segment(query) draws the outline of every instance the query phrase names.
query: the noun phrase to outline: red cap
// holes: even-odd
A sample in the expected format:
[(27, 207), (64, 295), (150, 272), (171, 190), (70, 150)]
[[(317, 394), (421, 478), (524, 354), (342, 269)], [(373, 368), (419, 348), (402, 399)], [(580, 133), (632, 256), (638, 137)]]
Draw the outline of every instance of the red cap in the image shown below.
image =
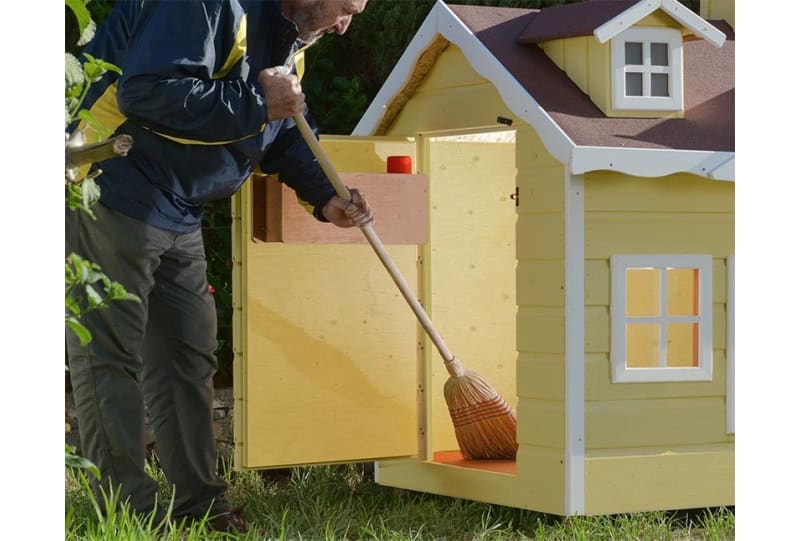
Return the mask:
[(412, 161), (411, 156), (387, 156), (387, 173), (391, 173), (412, 174)]

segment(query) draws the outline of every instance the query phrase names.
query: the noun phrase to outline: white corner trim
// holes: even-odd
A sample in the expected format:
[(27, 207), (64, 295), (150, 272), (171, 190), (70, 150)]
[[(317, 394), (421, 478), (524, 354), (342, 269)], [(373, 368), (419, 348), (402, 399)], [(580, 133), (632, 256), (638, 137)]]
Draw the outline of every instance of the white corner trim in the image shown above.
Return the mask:
[(676, 0), (642, 0), (594, 30), (594, 34), (600, 43), (604, 43), (630, 27), (657, 9), (661, 9), (696, 35), (708, 41), (718, 48), (722, 46), (726, 40), (725, 34)]
[(735, 335), (735, 265), (735, 255), (729, 255), (727, 259), (727, 287), (726, 300), (727, 322), (726, 352), (727, 370), (726, 395), (726, 432), (730, 434), (735, 432)]
[(385, 114), (386, 108), (391, 101), (405, 85), (412, 74), (419, 58), (432, 43), (438, 34), (437, 25), (437, 18), (438, 10), (434, 7), (427, 16), (366, 111), (352, 132), (351, 136), (368, 136), (373, 134)]
[(585, 329), (584, 284), (584, 176), (565, 173), (565, 319), (565, 381), (565, 515), (583, 515), (585, 511), (585, 386), (584, 339)]
[(605, 147), (575, 146), (569, 168), (573, 174), (583, 174), (587, 172), (604, 170), (615, 171), (639, 177), (659, 177), (684, 172), (706, 177), (716, 180), (734, 181), (733, 166), (735, 153), (719, 151), (697, 151), (653, 148), (653, 149)]
[(475, 71), (494, 85), (504, 102), (515, 115), (535, 129), (547, 149), (555, 158), (563, 163), (568, 163), (575, 144), (564, 131), (452, 11), (442, 0), (438, 1), (385, 83), (354, 130), (351, 135), (371, 135), (385, 112), (385, 107), (402, 88), (410, 75), (418, 58), (438, 33), (459, 48)]

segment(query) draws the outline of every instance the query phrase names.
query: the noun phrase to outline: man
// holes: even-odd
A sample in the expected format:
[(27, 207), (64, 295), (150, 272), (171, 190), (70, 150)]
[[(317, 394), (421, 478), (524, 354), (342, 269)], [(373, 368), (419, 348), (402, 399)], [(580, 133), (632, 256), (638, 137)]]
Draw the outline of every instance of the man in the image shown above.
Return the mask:
[(86, 52), (122, 67), (122, 75), (108, 74), (92, 88), (85, 105), (101, 123), (116, 133), (131, 134), (136, 142), (128, 157), (101, 162), (101, 201), (95, 208), (96, 222), (78, 212), (67, 212), (66, 248), (100, 265), (105, 273), (141, 298), (141, 303), (119, 301), (106, 310), (92, 312), (84, 319), (94, 338), (85, 348), (68, 332), (69, 365), (80, 428), (82, 452), (100, 468), (103, 477), (97, 488), (114, 487), (135, 511), (163, 517), (164, 508), (156, 503), (157, 483), (145, 474), (144, 407), (149, 407), (160, 463), (175, 492), (173, 516), (195, 518), (211, 512), (211, 528), (245, 532), (246, 524), (225, 498), (226, 483), (216, 474), (216, 450), (212, 424), (212, 377), (216, 370), (216, 314), (206, 277), (206, 263), (200, 227), (202, 203), (231, 196), (255, 169), (275, 174), (312, 208), (315, 218), (343, 227), (362, 225), (373, 219), (365, 199), (354, 189), (351, 202), (337, 196), (290, 118), (306, 109), (297, 76), (276, 70), (302, 42), (311, 43), (328, 32), (345, 33), (354, 15), (364, 10), (367, 0), (196, 0), (190, 1), (119, 0)]

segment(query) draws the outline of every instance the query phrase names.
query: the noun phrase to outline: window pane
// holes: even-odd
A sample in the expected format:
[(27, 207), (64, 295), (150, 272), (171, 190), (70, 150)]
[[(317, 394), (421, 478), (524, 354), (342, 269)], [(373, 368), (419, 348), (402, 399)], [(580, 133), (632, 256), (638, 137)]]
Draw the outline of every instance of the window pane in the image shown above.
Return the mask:
[(669, 78), (668, 74), (651, 74), (651, 95), (659, 97), (669, 97)]
[(667, 270), (667, 315), (672, 316), (694, 316), (698, 315), (698, 281), (699, 271), (695, 269), (676, 268)]
[(643, 96), (643, 84), (642, 73), (625, 73), (625, 94), (628, 96)]
[(661, 315), (660, 298), (660, 269), (646, 268), (640, 269), (632, 268), (626, 270), (626, 316), (631, 317), (655, 317)]
[(660, 338), (660, 324), (628, 324), (626, 330), (626, 366), (630, 368), (650, 368), (659, 366)]
[(667, 367), (694, 367), (698, 366), (698, 341), (699, 323), (677, 323), (677, 324), (667, 324)]
[(666, 43), (651, 43), (651, 65), (668, 66), (668, 47)]
[(625, 42), (625, 63), (631, 65), (643, 65), (643, 44), (639, 42)]

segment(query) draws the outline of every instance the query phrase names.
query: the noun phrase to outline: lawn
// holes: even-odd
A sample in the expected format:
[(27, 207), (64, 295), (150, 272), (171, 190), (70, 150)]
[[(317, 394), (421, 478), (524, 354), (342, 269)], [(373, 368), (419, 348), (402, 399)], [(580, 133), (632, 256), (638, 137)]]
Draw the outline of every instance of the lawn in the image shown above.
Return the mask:
[[(342, 465), (292, 469), (287, 476), (232, 471), (226, 466), (224, 474), (231, 486), (229, 496), (235, 506), (243, 506), (252, 531), (246, 536), (205, 533), (201, 523), (168, 528), (160, 537), (146, 521), (131, 515), (125, 508), (100, 520), (84, 473), (68, 468), (66, 476), (66, 539), (115, 540), (179, 539), (187, 541), (233, 539), (329, 540), (360, 539), (401, 541), (422, 540), (699, 540), (734, 540), (734, 512), (730, 509), (718, 509), (632, 514), (609, 517), (581, 517), (564, 520), (558, 517), (506, 507), (383, 487), (372, 482), (371, 465)], [(163, 475), (153, 462), (147, 466), (162, 485), (162, 498), (169, 499), (170, 492)]]

